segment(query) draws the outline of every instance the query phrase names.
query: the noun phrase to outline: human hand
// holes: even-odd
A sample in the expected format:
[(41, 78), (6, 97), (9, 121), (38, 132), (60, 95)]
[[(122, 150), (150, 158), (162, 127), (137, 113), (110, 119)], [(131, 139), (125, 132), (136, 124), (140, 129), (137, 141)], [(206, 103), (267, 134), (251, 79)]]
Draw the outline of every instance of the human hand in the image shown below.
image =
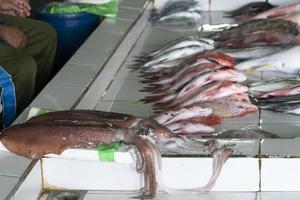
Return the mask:
[(27, 0), (0, 0), (0, 13), (14, 16), (18, 16), (25, 17), (30, 15), (30, 12), (31, 8)]
[(19, 29), (14, 27), (1, 25), (0, 28), (0, 35), (2, 38), (4, 40), (12, 46), (16, 48), (23, 48), (25, 47), (27, 42), (27, 38), (25, 34)]

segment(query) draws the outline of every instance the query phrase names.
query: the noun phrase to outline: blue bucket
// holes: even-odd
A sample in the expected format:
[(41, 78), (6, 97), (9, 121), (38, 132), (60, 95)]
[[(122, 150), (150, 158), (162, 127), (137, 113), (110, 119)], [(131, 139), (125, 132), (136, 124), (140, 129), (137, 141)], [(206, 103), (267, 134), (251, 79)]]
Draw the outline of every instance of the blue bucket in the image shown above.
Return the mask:
[(39, 20), (45, 21), (53, 26), (57, 33), (57, 51), (54, 66), (54, 73), (56, 73), (70, 58), (75, 52), (83, 43), (87, 38), (100, 23), (103, 18), (93, 14), (87, 13), (62, 14), (53, 14), (43, 13), (42, 9), (38, 9), (35, 13), (35, 18)]

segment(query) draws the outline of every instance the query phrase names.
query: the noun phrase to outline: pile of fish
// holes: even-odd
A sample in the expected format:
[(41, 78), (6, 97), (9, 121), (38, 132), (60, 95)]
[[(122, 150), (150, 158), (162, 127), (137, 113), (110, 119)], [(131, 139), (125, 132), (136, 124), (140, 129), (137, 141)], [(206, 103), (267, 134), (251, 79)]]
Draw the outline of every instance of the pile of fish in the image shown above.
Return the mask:
[[(248, 89), (247, 87), (239, 84), (247, 79), (244, 74), (234, 69), (233, 57), (214, 51), (210, 51), (214, 44), (211, 40), (194, 36), (178, 40), (150, 53), (146, 56), (141, 56), (137, 58), (137, 62), (131, 68), (140, 72), (141, 82), (147, 84), (142, 91), (154, 94), (140, 100), (145, 103), (151, 103), (154, 111), (157, 115), (153, 118), (168, 128), (174, 133), (184, 135), (195, 134), (199, 134), (203, 135), (215, 132), (214, 126), (222, 123), (224, 117), (233, 117), (242, 116), (257, 111), (257, 107), (252, 104), (246, 93)], [(195, 51), (191, 50), (198, 49)]]
[[(122, 143), (135, 146), (138, 153), (136, 167), (137, 172), (144, 173), (144, 193), (139, 197), (143, 199), (155, 197), (159, 185), (161, 190), (171, 194), (179, 192), (196, 193), (210, 190), (215, 184), (223, 166), (228, 158), (234, 151), (230, 148), (219, 145), (216, 140), (198, 141), (185, 137), (179, 136), (174, 134), (151, 118), (141, 118), (130, 115), (123, 114), (89, 110), (68, 110), (48, 113), (32, 118), (26, 122), (8, 128), (2, 131), (0, 135), (0, 141), (9, 151), (19, 155), (35, 159), (39, 159), (48, 154), (60, 154), (65, 150), (71, 148), (93, 148), (100, 144)], [(211, 154), (214, 156), (212, 175), (207, 184), (203, 187), (188, 189), (174, 189), (166, 187), (162, 180), (161, 171), (161, 156), (160, 152), (179, 152), (182, 150), (188, 152)]]
[(262, 109), (270, 110), (283, 113), (293, 114), (300, 115), (300, 79), (297, 77), (291, 77), (287, 78), (281, 78), (273, 79), (265, 81), (253, 83), (249, 85), (249, 91), (253, 97), (258, 106)]
[(193, 28), (198, 26), (201, 22), (202, 17), (201, 15), (199, 3), (197, 0), (169, 0), (161, 9), (157, 10), (156, 9), (152, 11), (151, 20), (151, 22), (155, 25), (157, 25), (176, 28)]
[[(272, 71), (293, 74), (300, 72), (300, 64), (298, 61), (298, 56), (300, 48), (299, 24), (300, 20), (300, 13), (294, 13), (293, 18), (279, 17), (268, 19), (260, 18), (258, 17), (242, 23), (235, 27), (230, 28), (220, 32), (213, 33), (210, 38), (215, 40), (215, 48), (222, 52), (235, 58), (237, 65), (234, 67), (239, 70), (245, 70), (249, 72), (256, 71)], [(270, 12), (275, 9), (279, 9), (278, 7), (265, 12)], [(293, 8), (297, 5), (293, 3)], [(300, 7), (300, 3), (296, 4)]]

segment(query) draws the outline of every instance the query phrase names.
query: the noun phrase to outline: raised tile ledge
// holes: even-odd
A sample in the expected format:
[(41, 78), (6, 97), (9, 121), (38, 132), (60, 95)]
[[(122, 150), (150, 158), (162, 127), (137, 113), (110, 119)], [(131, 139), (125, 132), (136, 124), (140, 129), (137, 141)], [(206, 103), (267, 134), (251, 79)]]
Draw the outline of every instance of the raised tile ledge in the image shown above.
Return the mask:
[(262, 157), (279, 158), (300, 158), (300, 148), (299, 150), (300, 142), (300, 137), (293, 139), (263, 139), (261, 142), (261, 151), (260, 153)]

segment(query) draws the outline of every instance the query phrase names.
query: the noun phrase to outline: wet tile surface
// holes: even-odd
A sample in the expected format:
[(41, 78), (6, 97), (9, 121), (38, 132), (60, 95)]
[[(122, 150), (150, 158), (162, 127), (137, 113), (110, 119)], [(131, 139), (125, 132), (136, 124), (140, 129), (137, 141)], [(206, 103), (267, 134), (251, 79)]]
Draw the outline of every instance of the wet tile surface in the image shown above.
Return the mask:
[(261, 113), (261, 120), (262, 124), (266, 123), (267, 124), (275, 123), (282, 124), (296, 124), (300, 123), (300, 116), (295, 115), (291, 114), (280, 113), (272, 111), (264, 110), (262, 110)]
[(300, 127), (300, 124), (296, 123), (287, 124), (285, 123), (264, 123), (260, 126), (264, 129), (263, 130), (273, 133), (277, 135), (281, 138), (292, 138), (299, 137), (300, 135), (299, 131)]
[(14, 200), (20, 200), (31, 199), (33, 200), (38, 198), (43, 189), (42, 190), (43, 184), (41, 168), (41, 163), (42, 162), (38, 161), (33, 168), (29, 173), (25, 180), (22, 183), (19, 189), (18, 190), (14, 195)]
[[(101, 25), (101, 30), (102, 30), (106, 32), (119, 33), (123, 34), (127, 32), (133, 23), (133, 20), (123, 19), (118, 18), (114, 20), (113, 19), (105, 20)], [(96, 31), (97, 33), (97, 30)]]
[(248, 114), (244, 116), (240, 117), (226, 118), (224, 120), (224, 124), (249, 124), (258, 125), (259, 121), (259, 112), (257, 111), (258, 112)]
[(135, 80), (114, 80), (109, 87), (106, 93), (102, 99), (100, 100), (107, 101), (126, 101), (131, 100), (136, 101), (143, 98), (145, 95), (149, 95), (148, 93), (144, 92), (139, 92), (139, 90), (143, 89), (143, 85), (139, 83)]
[(126, 7), (131, 8), (140, 9), (144, 6), (147, 1), (148, 0), (140, 0), (136, 1), (132, 0), (122, 0), (119, 5), (121, 7)]
[(118, 12), (117, 17), (121, 19), (134, 20), (140, 15), (141, 11), (129, 8), (123, 7), (121, 7)]
[(52, 80), (52, 83), (56, 84), (60, 84), (78, 86), (87, 87), (89, 83), (93, 80), (96, 75), (97, 71), (93, 66), (74, 64), (66, 64), (60, 71)]
[(69, 85), (57, 84), (48, 84), (42, 91), (33, 101), (30, 105), (32, 107), (42, 108), (52, 110), (65, 110), (70, 109), (80, 96), (83, 92), (85, 89), (85, 87), (73, 86)]
[(89, 38), (85, 43), (84, 45), (89, 46), (94, 46), (99, 48), (100, 49), (104, 49), (110, 52), (110, 50), (113, 50), (117, 48), (117, 46), (122, 39), (124, 35), (116, 32), (109, 31), (105, 31), (101, 29), (97, 29)]
[[(182, 194), (170, 195), (163, 193), (158, 193), (157, 198), (157, 199), (164, 200), (183, 200), (181, 199), (190, 200), (197, 200), (201, 199), (208, 200), (222, 200), (226, 199), (235, 200), (255, 200), (255, 193), (247, 192), (208, 192), (210, 193), (194, 194)], [(140, 193), (119, 193), (115, 194), (95, 193), (92, 191), (88, 193), (87, 193), (84, 199), (85, 200), (96, 200), (100, 199), (107, 200), (131, 199), (134, 196), (136, 196)]]
[(2, 175), (16, 177), (21, 177), (21, 176), (29, 164), (32, 160), (29, 159), (24, 157), (18, 156), (12, 153), (5, 152), (0, 150), (0, 176)]
[(256, 200), (298, 200), (300, 196), (300, 192), (259, 192), (258, 191)]
[(300, 138), (297, 138), (293, 139), (264, 139), (261, 144), (261, 154), (268, 157), (300, 157), (300, 147), (299, 149), (300, 143)]
[(0, 186), (1, 184), (0, 191), (0, 199), (6, 199), (9, 194), (11, 191), (15, 186), (19, 180), (19, 178), (3, 176), (0, 176)]
[(140, 80), (139, 75), (140, 74), (136, 71), (133, 71), (128, 68), (129, 65), (124, 64), (121, 70), (117, 72), (117, 73), (114, 78), (115, 79), (120, 79), (135, 80)]
[(152, 115), (152, 110), (150, 106), (145, 106), (144, 104), (132, 101), (128, 101), (112, 102), (103, 101), (101, 102), (100, 102), (96, 105), (95, 110), (98, 110), (116, 112), (130, 114), (137, 116), (148, 116)]
[(68, 63), (84, 65), (95, 66), (102, 66), (108, 57), (112, 52), (113, 51), (112, 49), (108, 49), (102, 48), (98, 46), (81, 46), (81, 47), (72, 57), (68, 62)]

